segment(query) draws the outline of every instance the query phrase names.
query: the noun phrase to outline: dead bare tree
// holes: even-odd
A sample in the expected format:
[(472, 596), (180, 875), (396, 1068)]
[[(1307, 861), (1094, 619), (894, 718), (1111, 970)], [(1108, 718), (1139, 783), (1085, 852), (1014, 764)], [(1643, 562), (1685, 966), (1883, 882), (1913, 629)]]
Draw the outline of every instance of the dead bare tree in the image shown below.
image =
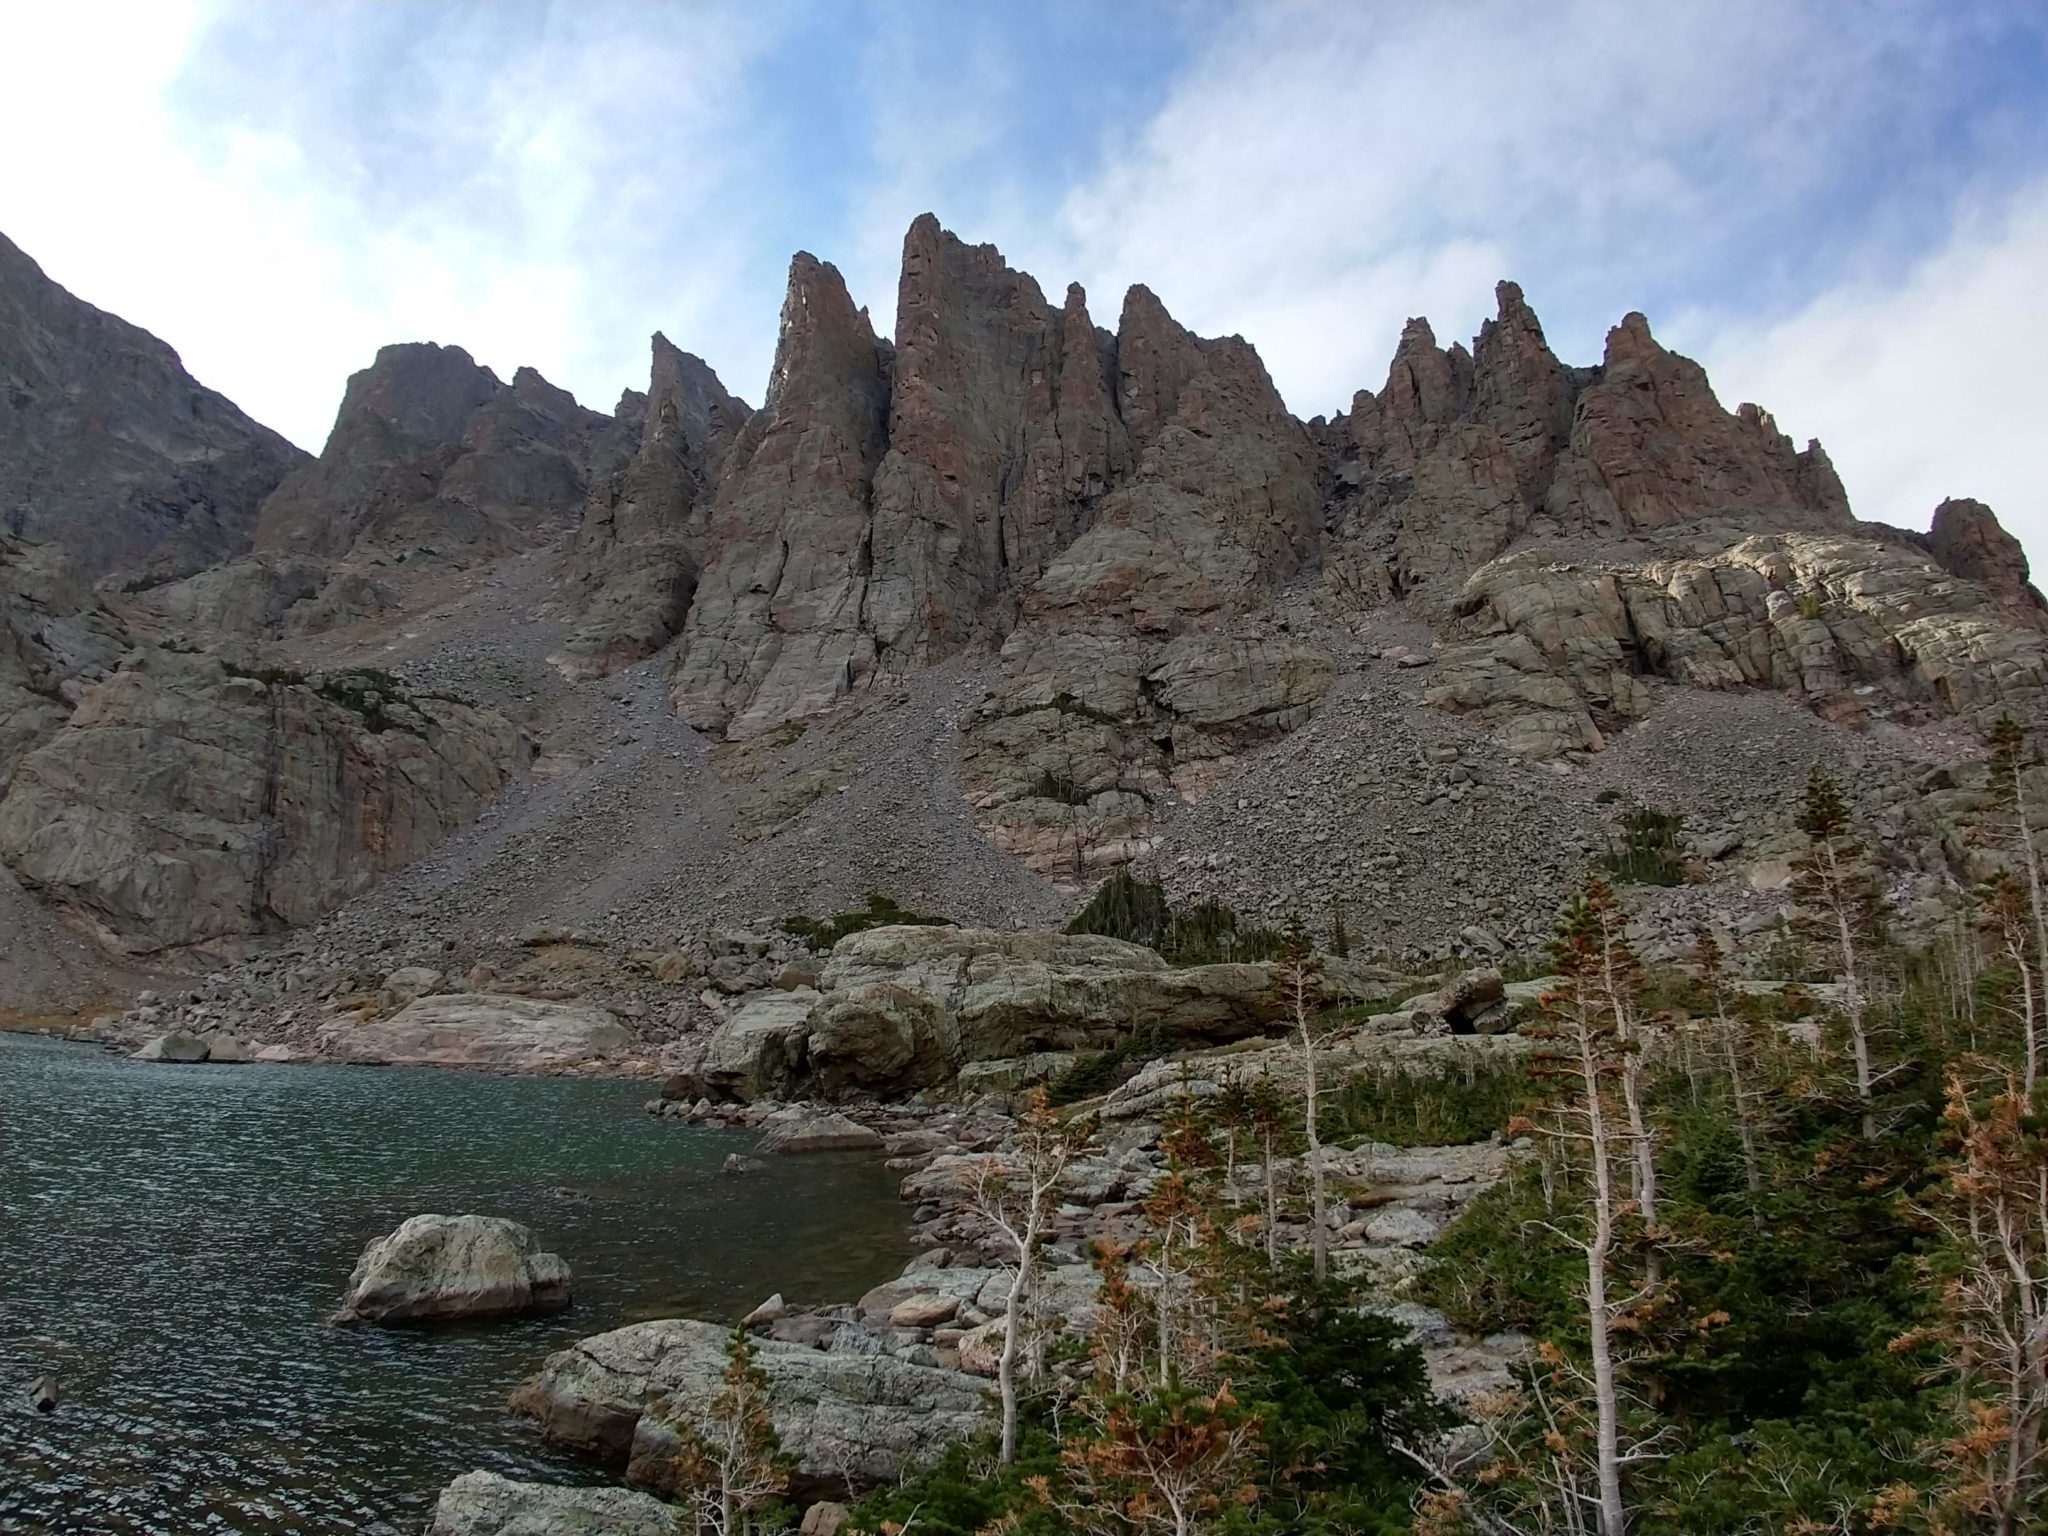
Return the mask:
[(1004, 1318), (1003, 1345), (998, 1360), (998, 1382), (1002, 1408), (1000, 1459), (1003, 1466), (1013, 1463), (1016, 1453), (1018, 1417), (1017, 1364), (1047, 1223), (1057, 1207), (1059, 1182), (1081, 1142), (1081, 1134), (1057, 1120), (1043, 1090), (1036, 1090), (1019, 1124), (1016, 1146), (1009, 1155), (978, 1159), (960, 1178), (972, 1209), (1010, 1246), (1015, 1267)]
[(1313, 1266), (1316, 1280), (1325, 1280), (1328, 1270), (1328, 1238), (1326, 1188), (1318, 1126), (1319, 1084), (1315, 1022), (1320, 1001), (1317, 985), (1318, 963), (1305, 936), (1298, 927), (1290, 931), (1279, 956), (1277, 979), (1281, 1000), (1294, 1025), (1302, 1053), (1305, 1146), (1304, 1157), (1310, 1180)]

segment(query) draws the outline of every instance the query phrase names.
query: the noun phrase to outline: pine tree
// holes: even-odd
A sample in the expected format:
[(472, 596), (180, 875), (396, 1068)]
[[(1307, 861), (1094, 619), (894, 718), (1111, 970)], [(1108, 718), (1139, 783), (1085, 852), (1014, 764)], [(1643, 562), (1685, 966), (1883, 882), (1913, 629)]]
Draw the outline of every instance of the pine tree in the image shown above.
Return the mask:
[(750, 1338), (743, 1327), (734, 1330), (720, 1392), (700, 1421), (676, 1426), (680, 1444), (673, 1460), (677, 1490), (684, 1495), (698, 1536), (746, 1536), (769, 1528), (760, 1521), (764, 1511), (786, 1488), (793, 1465), (783, 1453), (769, 1413), (771, 1382), (753, 1359)]

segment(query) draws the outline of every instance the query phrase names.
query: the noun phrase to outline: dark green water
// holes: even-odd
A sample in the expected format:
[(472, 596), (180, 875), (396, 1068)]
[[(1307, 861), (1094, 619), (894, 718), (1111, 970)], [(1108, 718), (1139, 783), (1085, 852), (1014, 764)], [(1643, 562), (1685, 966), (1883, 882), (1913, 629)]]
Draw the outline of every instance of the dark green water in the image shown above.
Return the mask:
[[(527, 1423), (504, 1412), (506, 1393), (552, 1349), (585, 1334), (650, 1316), (735, 1317), (776, 1289), (793, 1300), (846, 1300), (898, 1270), (912, 1251), (894, 1177), (873, 1160), (840, 1156), (783, 1159), (742, 1178), (718, 1170), (750, 1137), (689, 1129), (645, 1115), (646, 1085), (384, 1069), (293, 1066), (173, 1066), (133, 1063), (84, 1046), (0, 1033), (0, 1532), (417, 1532), (443, 1483), (475, 1467), (557, 1481), (598, 1480), (600, 1472), (543, 1449)], [(436, 1330), (335, 1329), (324, 1325), (361, 1245), (422, 1210), (506, 1215), (530, 1225), (575, 1271), (576, 1306), (554, 1317)], [(25, 1385), (45, 1370), (60, 1375), (67, 1401), (53, 1417), (27, 1409)]]

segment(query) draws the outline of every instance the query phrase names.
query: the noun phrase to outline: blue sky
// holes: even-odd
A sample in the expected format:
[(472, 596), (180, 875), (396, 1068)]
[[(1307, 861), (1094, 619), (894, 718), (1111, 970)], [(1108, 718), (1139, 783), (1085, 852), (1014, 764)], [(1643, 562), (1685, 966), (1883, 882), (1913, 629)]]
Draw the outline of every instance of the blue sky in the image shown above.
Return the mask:
[(0, 68), (16, 117), (41, 133), (0, 160), (0, 226), (74, 291), (165, 336), (200, 377), (310, 448), (323, 438), (346, 377), (387, 340), (461, 343), (504, 375), (526, 362), (601, 408), (644, 379), (651, 330), (705, 356), (750, 401), (762, 395), (788, 253), (802, 247), (836, 263), (888, 331), (902, 230), (927, 207), (966, 238), (993, 241), (1055, 296), (1075, 278), (1111, 326), (1125, 285), (1144, 280), (1194, 329), (1250, 337), (1301, 415), (1342, 409), (1356, 387), (1379, 387), (1403, 319), (1428, 314), (1442, 340), (1472, 335), (1502, 275), (1520, 280), (1567, 361), (1597, 361), (1606, 326), (1641, 308), (1667, 343), (1706, 361), (1725, 403), (1757, 398), (1796, 436), (1826, 442), (1862, 515), (1921, 526), (1942, 494), (1979, 495), (2048, 560), (2048, 479), (2040, 464), (2048, 317), (2048, 8), (2036, 3), (1537, 4), (913, 3), (231, 4), (162, 0), (0, 10)]

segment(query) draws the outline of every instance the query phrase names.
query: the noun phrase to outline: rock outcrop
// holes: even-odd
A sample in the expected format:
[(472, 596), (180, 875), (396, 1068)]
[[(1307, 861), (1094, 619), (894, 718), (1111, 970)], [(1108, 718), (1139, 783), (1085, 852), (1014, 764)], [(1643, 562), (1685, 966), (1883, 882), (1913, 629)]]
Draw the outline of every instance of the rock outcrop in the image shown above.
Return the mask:
[(1127, 295), (1117, 340), (1118, 409), (1135, 457), (1133, 472), (1095, 505), (1089, 527), (1054, 558), (1022, 599), (1021, 621), (1002, 648), (1003, 680), (963, 728), (960, 775), (986, 833), (1041, 871), (1082, 880), (1145, 851), (1153, 803), (1166, 791), (1196, 795), (1231, 756), (1302, 724), (1329, 685), (1334, 670), (1327, 652), (1270, 624), (1246, 619), (1310, 559), (1317, 540), (1318, 492), (1313, 444), (1285, 409), (1255, 351), (1239, 337), (1204, 341), (1179, 326), (1142, 286)]
[(352, 376), (329, 438), (318, 459), (293, 472), (262, 506), (255, 545), (262, 553), (434, 560), (453, 564), (516, 547), (565, 528), (584, 502), (591, 460), (609, 450), (615, 420), (585, 409), (530, 368), (519, 369), (508, 386), (459, 347), (410, 342), (383, 347), (370, 367)]
[(79, 300), (47, 277), (30, 257), (0, 235), (0, 531), (63, 547), (88, 577), (149, 566), (180, 574), (248, 549), (260, 504), (307, 456), (188, 375), (173, 349), (145, 331)]
[(2029, 563), (2019, 540), (2002, 528), (1991, 509), (1975, 500), (1950, 498), (1939, 505), (1934, 512), (1926, 544), (1936, 563), (1949, 573), (1980, 585), (1993, 600), (2010, 608), (2038, 626), (2048, 619), (2048, 603), (2031, 583)]
[(729, 451), (752, 413), (745, 403), (728, 393), (708, 365), (656, 333), (648, 394), (622, 402), (620, 420), (640, 422), (636, 448), (624, 464), (594, 477), (575, 545), (563, 577), (578, 624), (554, 662), (571, 676), (598, 676), (655, 653), (679, 631), (698, 581), (713, 495)]
[(105, 677), (131, 645), (123, 626), (100, 605), (81, 573), (59, 545), (31, 543), (0, 533), (0, 791), (4, 789), (17, 762), (64, 724), (91, 684)]
[(571, 1271), (559, 1255), (541, 1250), (529, 1228), (498, 1216), (421, 1214), (408, 1219), (393, 1232), (368, 1244), (353, 1269), (342, 1304), (332, 1320), (337, 1323), (387, 1324), (479, 1318), (555, 1310), (570, 1304)]
[(677, 1509), (647, 1494), (623, 1488), (561, 1486), (516, 1481), (488, 1471), (477, 1471), (461, 1475), (440, 1493), (427, 1528), (427, 1536), (673, 1536), (677, 1528)]
[(1984, 587), (1949, 574), (1913, 545), (1825, 533), (1756, 535), (1720, 526), (1642, 549), (1635, 560), (1558, 561), (1537, 550), (1506, 555), (1474, 573), (1456, 600), (1457, 624), (1428, 689), (1431, 703), (1488, 721), (1506, 745), (1535, 758), (1601, 748), (1614, 731), (1650, 709), (1649, 677), (1705, 688), (1768, 687), (1790, 694), (1832, 719), (1959, 717), (1983, 726), (2003, 712), (2038, 720), (2048, 708), (2048, 641), (2032, 626), (2015, 624)]
[(243, 672), (204, 656), (144, 649), (86, 691), (62, 727), (18, 763), (0, 803), (0, 855), (21, 880), (112, 948), (134, 953), (201, 945), (220, 946), (307, 922), (421, 854), (472, 818), (527, 755), (518, 731), (498, 714), (445, 699), (411, 695), (377, 673), (338, 673), (316, 678)]
[(320, 1043), (323, 1056), (337, 1061), (394, 1065), (451, 1067), (510, 1072), (547, 1072), (617, 1057), (631, 1049), (634, 1037), (610, 1012), (589, 1006), (479, 993), (418, 997), (387, 1017), (344, 1022), (323, 1033)]
[[(797, 1462), (792, 1488), (815, 1495), (888, 1484), (937, 1460), (949, 1445), (978, 1431), (987, 1421), (986, 1383), (976, 1377), (883, 1354), (836, 1351), (767, 1338), (754, 1343), (754, 1361), (768, 1379), (768, 1409), (782, 1446)], [(549, 1440), (628, 1465), (628, 1480), (663, 1488), (677, 1443), (671, 1423), (702, 1421), (721, 1389), (732, 1331), (723, 1325), (679, 1319), (638, 1323), (582, 1340), (555, 1355), (514, 1394), (513, 1409), (535, 1419)]]
[(900, 1094), (950, 1081), (967, 1064), (1018, 1059), (1042, 1052), (1105, 1048), (1138, 1027), (1158, 1028), (1185, 1044), (1225, 1042), (1256, 1033), (1278, 1014), (1270, 966), (1235, 964), (1173, 969), (1153, 950), (1103, 937), (894, 925), (851, 935), (837, 943), (817, 988), (770, 994), (750, 1003), (713, 1033), (703, 1065), (704, 1084), (716, 1094), (743, 1099), (807, 1096), (828, 1099)]

